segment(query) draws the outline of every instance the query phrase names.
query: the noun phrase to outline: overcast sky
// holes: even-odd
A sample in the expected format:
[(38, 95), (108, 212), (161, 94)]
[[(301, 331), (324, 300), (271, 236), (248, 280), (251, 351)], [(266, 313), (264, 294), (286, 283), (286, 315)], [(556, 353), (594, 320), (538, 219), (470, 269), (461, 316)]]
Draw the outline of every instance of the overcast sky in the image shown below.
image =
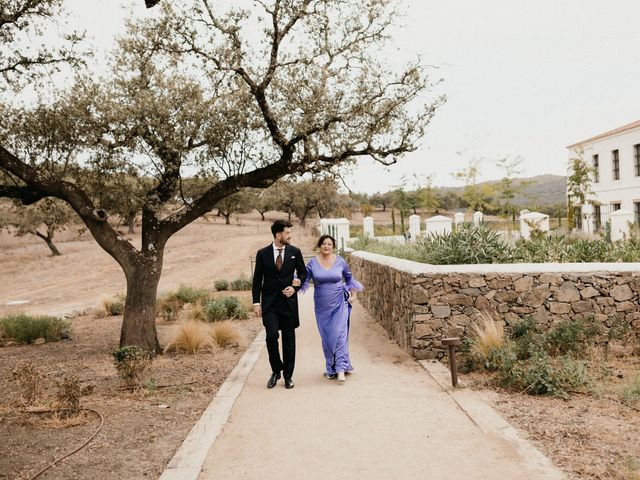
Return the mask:
[[(403, 175), (434, 175), (435, 185), (459, 185), (450, 174), (464, 167), (471, 157), (488, 158), (482, 173), (482, 180), (498, 178), (501, 174), (490, 162), (504, 155), (523, 157), (524, 177), (548, 173), (566, 174), (567, 145), (640, 119), (640, 3), (636, 0), (443, 0), (401, 0), (406, 12), (406, 28), (396, 33), (390, 56), (396, 61), (420, 56), (426, 64), (437, 66), (433, 71), (433, 79), (444, 79), (437, 92), (447, 94), (448, 101), (436, 114), (421, 148), (383, 173), (381, 166), (370, 161), (360, 162), (356, 174), (348, 176), (348, 181), (355, 191), (385, 191), (399, 184)], [(117, 0), (66, 0), (77, 20), (94, 37), (98, 46), (105, 50), (116, 32), (121, 31), (126, 13)], [(148, 15), (141, 0), (135, 0), (133, 15)]]

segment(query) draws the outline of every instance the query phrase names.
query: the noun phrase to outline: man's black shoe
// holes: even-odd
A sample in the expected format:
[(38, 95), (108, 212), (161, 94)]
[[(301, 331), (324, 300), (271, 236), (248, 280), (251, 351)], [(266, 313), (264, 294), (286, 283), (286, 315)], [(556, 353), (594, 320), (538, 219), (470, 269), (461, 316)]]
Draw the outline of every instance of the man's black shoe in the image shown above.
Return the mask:
[(285, 388), (289, 389), (294, 388), (294, 384), (292, 380), (290, 379), (285, 379)]
[(273, 388), (276, 384), (278, 379), (282, 378), (281, 377), (281, 375), (278, 371), (278, 373), (272, 373), (268, 381), (267, 386), (269, 389)]

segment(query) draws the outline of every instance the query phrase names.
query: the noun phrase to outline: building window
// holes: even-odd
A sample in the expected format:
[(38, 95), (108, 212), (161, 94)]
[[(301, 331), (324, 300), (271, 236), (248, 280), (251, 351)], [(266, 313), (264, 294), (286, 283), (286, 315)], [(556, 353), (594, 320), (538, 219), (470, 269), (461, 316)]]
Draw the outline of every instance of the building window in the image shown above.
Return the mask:
[(640, 225), (640, 202), (634, 202), (634, 206), (635, 222), (636, 225)]
[(612, 151), (612, 166), (613, 180), (618, 180), (620, 179), (619, 158), (619, 152), (617, 149)]
[(595, 205), (597, 206), (594, 206), (594, 218), (595, 230), (598, 231), (601, 229), (601, 208), (599, 205)]
[(573, 216), (575, 227), (575, 228), (580, 229), (582, 229), (582, 216), (581, 207), (579, 206), (574, 206), (573, 209)]
[(616, 203), (611, 203), (611, 212), (614, 212), (621, 209), (621, 203), (619, 202), (614, 202)]
[(593, 155), (593, 167), (594, 179), (594, 183), (599, 183), (599, 177), (600, 179), (599, 172), (599, 155), (595, 154), (597, 155)]
[(634, 144), (634, 155), (635, 163), (634, 161), (635, 169), (635, 176), (640, 176), (640, 144), (636, 144), (635, 146)]

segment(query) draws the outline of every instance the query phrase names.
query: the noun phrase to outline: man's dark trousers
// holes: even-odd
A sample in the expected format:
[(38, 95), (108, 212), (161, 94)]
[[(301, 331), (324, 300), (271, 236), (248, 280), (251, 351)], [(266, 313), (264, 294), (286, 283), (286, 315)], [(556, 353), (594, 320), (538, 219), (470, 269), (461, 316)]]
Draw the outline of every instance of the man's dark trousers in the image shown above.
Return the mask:
[[(284, 295), (281, 300), (278, 296), (269, 308), (263, 314), (263, 321), (266, 333), (266, 342), (270, 365), (273, 373), (282, 371), (285, 379), (291, 379), (293, 374), (295, 363), (296, 343), (294, 323), (291, 310), (287, 304)], [(282, 334), (282, 358), (281, 360), (279, 349), (279, 330)]]

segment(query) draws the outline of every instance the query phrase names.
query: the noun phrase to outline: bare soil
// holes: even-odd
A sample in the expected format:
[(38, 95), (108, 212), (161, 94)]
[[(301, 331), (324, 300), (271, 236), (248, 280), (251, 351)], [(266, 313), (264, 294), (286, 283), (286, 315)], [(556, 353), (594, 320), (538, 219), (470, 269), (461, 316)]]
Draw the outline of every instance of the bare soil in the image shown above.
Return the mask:
[[(49, 406), (55, 398), (56, 382), (69, 375), (76, 375), (83, 385), (92, 387), (91, 393), (82, 397), (82, 407), (100, 412), (105, 420), (100, 432), (84, 449), (64, 460), (38, 478), (57, 479), (157, 478), (243, 353), (243, 348), (235, 347), (194, 355), (161, 355), (153, 361), (150, 387), (135, 391), (125, 389), (115, 370), (110, 353), (118, 347), (122, 317), (97, 318), (93, 315), (76, 315), (99, 306), (101, 295), (111, 296), (125, 291), (125, 280), (118, 265), (88, 237), (68, 232), (61, 235), (57, 244), (63, 256), (51, 258), (45, 244), (36, 238), (0, 236), (0, 315), (21, 311), (37, 314), (66, 314), (72, 317), (71, 339), (39, 345), (20, 345), (0, 347), (0, 479), (28, 479), (52, 462), (84, 443), (100, 426), (101, 420), (95, 412), (87, 412), (77, 420), (56, 419), (51, 412), (31, 413), (22, 408), (18, 387), (10, 372), (19, 363), (30, 362), (41, 372), (39, 405)], [(231, 226), (218, 219), (196, 222), (174, 236), (167, 245), (160, 291), (170, 291), (183, 284), (212, 290), (216, 279), (230, 280), (251, 273), (251, 257), (257, 249), (271, 242), (270, 221), (261, 222), (257, 215), (235, 217)], [(262, 326), (251, 314), (249, 319), (238, 323), (250, 343)], [(299, 228), (294, 231), (294, 242), (305, 250), (310, 250), (311, 234)], [(173, 325), (157, 319), (159, 341), (164, 344)], [(219, 292), (215, 295), (235, 295), (250, 305), (250, 292)]]

